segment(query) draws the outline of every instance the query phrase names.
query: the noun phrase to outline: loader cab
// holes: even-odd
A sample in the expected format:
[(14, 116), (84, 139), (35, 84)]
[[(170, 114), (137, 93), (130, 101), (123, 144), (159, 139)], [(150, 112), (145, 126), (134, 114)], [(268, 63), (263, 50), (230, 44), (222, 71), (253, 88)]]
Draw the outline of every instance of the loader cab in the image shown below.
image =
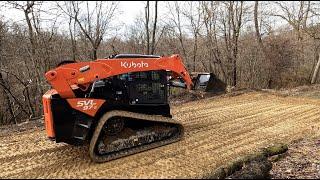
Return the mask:
[[(136, 112), (140, 112), (152, 114), (158, 114), (166, 116), (170, 116), (170, 109), (167, 96), (168, 91), (167, 87), (168, 83), (167, 78), (167, 72), (164, 70), (155, 70), (153, 71), (130, 72), (106, 78), (93, 83), (92, 89), (88, 97), (100, 99), (104, 99), (108, 102), (109, 108), (128, 110)], [(160, 56), (151, 55), (129, 54), (121, 54), (110, 56), (107, 60), (121, 60), (121, 58), (142, 58), (146, 59), (146, 61), (150, 58), (159, 58)]]
[[(119, 75), (115, 78), (121, 83), (126, 85), (127, 97), (130, 105), (148, 105), (167, 104), (167, 86), (166, 71), (160, 70), (162, 71), (151, 71), (135, 72), (131, 72), (124, 74)], [(153, 55), (131, 54), (116, 54), (118, 55), (113, 55), (108, 58), (111, 59), (117, 59), (121, 60), (123, 58), (142, 58), (147, 60), (149, 58), (160, 58), (160, 55)]]
[(126, 104), (133, 105), (154, 105), (167, 104), (167, 86), (166, 71), (145, 71), (143, 72), (126, 73), (101, 80), (95, 82), (90, 93), (89, 97), (102, 99), (106, 99), (110, 102)]

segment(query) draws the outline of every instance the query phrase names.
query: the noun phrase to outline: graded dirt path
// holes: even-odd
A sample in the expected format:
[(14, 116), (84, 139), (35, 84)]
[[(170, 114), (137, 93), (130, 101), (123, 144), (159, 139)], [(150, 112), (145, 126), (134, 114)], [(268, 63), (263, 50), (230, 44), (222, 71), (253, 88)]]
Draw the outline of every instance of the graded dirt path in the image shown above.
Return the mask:
[(242, 155), (249, 154), (263, 147), (279, 142), (288, 142), (305, 137), (318, 136), (320, 132), (320, 100), (315, 100), (290, 97), (281, 97), (264, 93), (251, 92), (246, 94), (232, 97), (216, 98), (205, 99), (187, 103), (173, 107), (172, 111), (175, 118), (181, 121), (185, 127), (185, 135), (182, 141), (102, 164), (92, 163), (89, 158), (86, 147), (74, 147), (64, 144), (56, 144), (46, 139), (45, 131), (36, 129), (4, 136), (0, 136), (0, 178), (7, 178), (200, 178), (206, 175), (216, 168)]

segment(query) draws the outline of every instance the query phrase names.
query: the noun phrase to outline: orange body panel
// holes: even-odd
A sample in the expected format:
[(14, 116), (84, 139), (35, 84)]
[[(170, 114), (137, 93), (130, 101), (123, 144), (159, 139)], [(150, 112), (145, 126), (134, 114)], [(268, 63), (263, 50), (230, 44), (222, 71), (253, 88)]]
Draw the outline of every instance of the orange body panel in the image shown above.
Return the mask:
[(100, 99), (82, 98), (73, 98), (71, 99), (67, 99), (67, 101), (73, 109), (75, 109), (91, 116), (94, 117), (97, 112), (101, 106), (105, 101), (105, 100)]
[(155, 70), (168, 70), (174, 72), (174, 74), (183, 78), (186, 83), (188, 88), (190, 89), (192, 82), (191, 78), (189, 74), (185, 68), (179, 55), (173, 55), (169, 57), (151, 58), (146, 59), (142, 58), (130, 58), (112, 59), (108, 60), (104, 59), (99, 59), (94, 61), (88, 62), (82, 62), (67, 64), (60, 66), (53, 70), (48, 71), (45, 76), (48, 81), (59, 94), (63, 98), (75, 98), (75, 95), (72, 90), (71, 86), (77, 85), (81, 88), (87, 88), (90, 84), (96, 80), (130, 72), (148, 71)]
[(57, 91), (53, 89), (49, 90), (44, 94), (42, 99), (43, 101), (44, 118), (45, 122), (45, 127), (47, 135), (50, 138), (54, 138), (55, 136), (54, 128), (53, 119), (51, 108), (51, 97), (53, 94), (57, 94)]
[[(94, 117), (97, 112), (102, 105), (102, 104), (106, 101), (101, 99), (81, 98), (73, 98), (71, 99), (67, 99), (67, 101), (72, 108)], [(57, 92), (55, 89), (51, 89), (46, 92), (43, 96), (42, 101), (43, 99), (43, 107), (44, 115), (45, 127), (47, 135), (50, 139), (55, 137), (54, 125), (52, 112), (51, 107), (51, 96), (55, 94), (57, 94)]]

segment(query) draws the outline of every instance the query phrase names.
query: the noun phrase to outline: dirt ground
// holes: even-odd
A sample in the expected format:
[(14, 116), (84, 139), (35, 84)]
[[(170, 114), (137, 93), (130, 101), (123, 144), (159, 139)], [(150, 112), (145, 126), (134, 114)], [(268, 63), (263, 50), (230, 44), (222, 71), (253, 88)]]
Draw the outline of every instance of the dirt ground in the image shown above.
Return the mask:
[[(290, 178), (301, 179), (320, 179), (320, 137), (310, 138), (306, 137), (295, 141), (289, 144), (289, 148), (288, 152), (284, 154), (284, 158), (279, 161), (273, 163), (273, 167), (270, 173), (272, 178), (279, 179), (286, 179)], [(282, 89), (278, 91), (272, 90), (266, 90), (266, 91), (283, 96), (288, 97), (288, 96), (295, 97), (301, 97), (311, 99), (320, 99), (320, 85), (316, 84), (311, 86), (302, 86), (294, 88), (288, 89)]]
[(106, 163), (98, 164), (91, 162), (87, 153), (87, 147), (75, 147), (65, 144), (57, 144), (47, 139), (43, 127), (36, 127), (19, 132), (8, 131), (0, 134), (0, 178), (7, 178), (200, 178), (210, 173), (215, 169), (240, 156), (250, 154), (261, 148), (280, 142), (287, 143), (304, 138), (320, 137), (320, 100), (301, 97), (283, 97), (266, 92), (251, 92), (233, 96), (213, 97), (172, 106), (173, 117), (183, 123), (185, 127), (185, 134), (184, 139), (178, 142)]

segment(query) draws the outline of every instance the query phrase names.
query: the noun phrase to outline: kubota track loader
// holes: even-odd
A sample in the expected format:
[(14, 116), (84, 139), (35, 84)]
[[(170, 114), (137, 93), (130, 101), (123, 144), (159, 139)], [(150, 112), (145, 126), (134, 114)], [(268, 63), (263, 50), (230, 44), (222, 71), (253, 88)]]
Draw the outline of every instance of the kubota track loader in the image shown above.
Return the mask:
[(49, 71), (45, 75), (47, 81), (51, 84), (52, 88), (43, 95), (43, 102), (45, 121), (45, 126), (48, 137), (58, 142), (63, 142), (75, 145), (80, 145), (89, 142), (89, 154), (92, 160), (96, 162), (104, 162), (139, 152), (171, 143), (178, 141), (182, 138), (184, 131), (183, 126), (172, 118), (167, 96), (168, 86), (176, 84), (175, 82), (180, 82), (180, 87), (185, 87), (190, 89), (193, 83), (178, 54), (167, 57), (163, 57), (151, 55), (125, 54), (121, 54), (104, 59), (100, 59), (88, 62), (64, 62), (54, 69)]

